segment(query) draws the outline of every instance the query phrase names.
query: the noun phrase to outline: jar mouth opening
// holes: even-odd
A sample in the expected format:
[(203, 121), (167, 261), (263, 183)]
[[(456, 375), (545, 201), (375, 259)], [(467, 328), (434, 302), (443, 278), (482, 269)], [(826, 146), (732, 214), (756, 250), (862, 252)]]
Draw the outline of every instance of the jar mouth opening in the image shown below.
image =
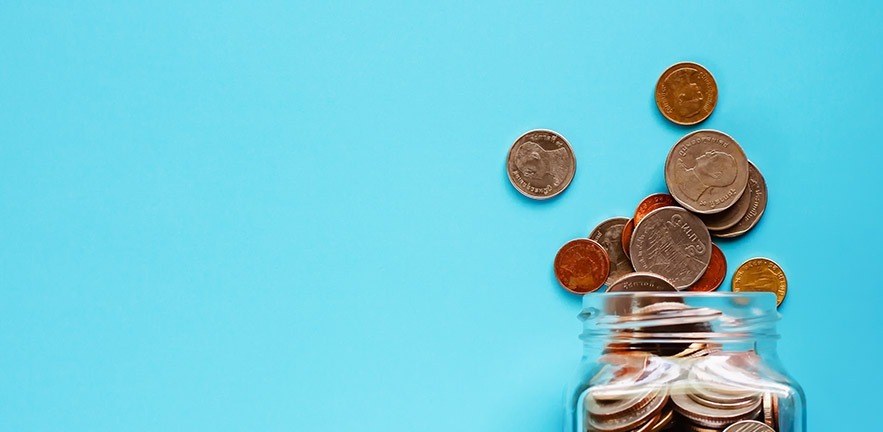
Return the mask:
[(587, 294), (583, 300), (583, 309), (579, 316), (584, 323), (583, 340), (601, 339), (624, 342), (632, 341), (653, 342), (682, 341), (692, 342), (709, 341), (741, 341), (777, 338), (775, 323), (780, 318), (776, 306), (776, 298), (773, 293), (761, 292), (736, 293), (728, 292), (710, 293), (696, 292), (620, 292), (614, 293)]

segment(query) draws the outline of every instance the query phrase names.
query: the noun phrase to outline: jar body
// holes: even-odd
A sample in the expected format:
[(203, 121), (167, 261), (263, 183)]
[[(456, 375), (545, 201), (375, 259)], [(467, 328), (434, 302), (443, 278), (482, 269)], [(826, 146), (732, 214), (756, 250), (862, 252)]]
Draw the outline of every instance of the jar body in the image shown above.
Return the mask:
[(805, 432), (805, 399), (802, 389), (784, 370), (776, 353), (775, 321), (779, 319), (773, 294), (688, 293), (606, 293), (585, 296), (582, 317), (584, 321), (584, 354), (576, 377), (567, 393), (565, 432), (654, 432), (658, 431), (687, 432)]

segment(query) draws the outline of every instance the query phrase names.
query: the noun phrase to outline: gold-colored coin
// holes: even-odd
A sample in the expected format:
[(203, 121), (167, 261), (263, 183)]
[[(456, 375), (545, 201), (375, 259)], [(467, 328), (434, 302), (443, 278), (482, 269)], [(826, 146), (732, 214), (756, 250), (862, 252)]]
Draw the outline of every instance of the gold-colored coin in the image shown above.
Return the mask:
[(710, 72), (699, 64), (690, 62), (682, 62), (669, 67), (660, 77), (657, 83), (655, 94), (656, 103), (661, 113), (669, 120), (680, 125), (696, 125), (710, 116), (716, 105), (718, 93), (716, 82)]
[(784, 272), (778, 264), (771, 260), (766, 258), (753, 258), (740, 265), (735, 272), (732, 279), (732, 292), (771, 292), (777, 295), (777, 306), (782, 304), (787, 292), (787, 280)]

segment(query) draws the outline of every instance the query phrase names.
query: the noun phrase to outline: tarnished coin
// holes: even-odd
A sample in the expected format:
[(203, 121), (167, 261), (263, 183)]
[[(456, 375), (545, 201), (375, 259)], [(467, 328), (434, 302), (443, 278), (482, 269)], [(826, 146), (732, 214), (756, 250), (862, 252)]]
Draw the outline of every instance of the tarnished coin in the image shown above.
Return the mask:
[(594, 240), (586, 239), (575, 239), (565, 244), (556, 255), (554, 262), (554, 270), (556, 278), (562, 286), (573, 293), (580, 294), (596, 291), (604, 284), (608, 276), (610, 268), (610, 262), (607, 253), (601, 245)]
[(656, 274), (645, 272), (635, 272), (627, 275), (619, 279), (608, 287), (607, 292), (673, 292), (677, 291), (670, 281)]
[(787, 292), (787, 279), (784, 272), (778, 264), (771, 260), (766, 258), (752, 258), (740, 265), (734, 273), (732, 280), (732, 292), (771, 292), (776, 294), (777, 298), (777, 306), (783, 302)]
[(658, 193), (645, 197), (639, 204), (633, 218), (635, 224), (639, 223), (644, 217), (652, 211), (658, 208), (677, 205), (674, 199), (671, 195), (663, 193)]
[(762, 175), (755, 165), (749, 162), (749, 173), (748, 184), (745, 192), (733, 207), (744, 205), (746, 209), (743, 215), (735, 224), (728, 228), (718, 231), (712, 231), (711, 234), (718, 237), (727, 238), (735, 237), (744, 234), (755, 226), (758, 222), (763, 214), (767, 204), (767, 187), (764, 179)]
[(744, 420), (733, 424), (725, 429), (724, 432), (777, 432), (773, 428), (758, 421), (750, 420)]
[(589, 236), (590, 239), (597, 242), (604, 248), (608, 255), (610, 262), (610, 269), (606, 284), (609, 286), (617, 279), (629, 273), (635, 272), (632, 265), (622, 246), (623, 229), (628, 221), (628, 219), (619, 217), (606, 220), (593, 229)]
[(679, 207), (664, 207), (652, 211), (636, 226), (631, 242), (630, 252), (633, 265), (637, 271), (655, 273), (669, 280), (679, 290), (685, 289), (697, 281), (707, 268), (711, 258), (711, 242), (709, 233), (700, 219), (691, 213)]
[(509, 152), (507, 160), (507, 173), (510, 181), (517, 190), (526, 196), (535, 199), (548, 199), (561, 193), (570, 183), (574, 177), (576, 162), (571, 146), (563, 136), (551, 130), (533, 130), (524, 134), (514, 142)]
[(710, 292), (716, 290), (721, 284), (725, 277), (727, 269), (727, 264), (726, 259), (722, 251), (716, 244), (712, 243), (711, 246), (712, 250), (710, 262), (704, 274), (693, 284), (688, 287), (686, 291), (705, 292)]
[(690, 211), (703, 214), (710, 214), (724, 211), (736, 202), (745, 191), (749, 176), (749, 165), (745, 153), (735, 140), (722, 132), (714, 130), (699, 130), (686, 135), (677, 142), (668, 154), (665, 165), (665, 180), (671, 194), (677, 202)]
[(622, 246), (624, 251), (626, 255), (630, 260), (630, 244), (632, 236), (634, 231), (635, 225), (634, 219), (629, 219), (625, 225), (623, 229), (622, 238)]
[(683, 62), (674, 65), (665, 70), (658, 80), (655, 93), (656, 104), (660, 111), (668, 120), (681, 125), (694, 125), (704, 120), (710, 116), (716, 104), (718, 95), (716, 82), (710, 72), (701, 65), (690, 62)]

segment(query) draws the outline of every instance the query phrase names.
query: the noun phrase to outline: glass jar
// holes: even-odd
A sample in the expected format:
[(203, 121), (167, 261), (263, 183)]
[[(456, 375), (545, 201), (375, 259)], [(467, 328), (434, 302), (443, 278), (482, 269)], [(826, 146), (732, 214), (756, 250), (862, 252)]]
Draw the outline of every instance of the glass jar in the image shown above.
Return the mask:
[(777, 335), (775, 327), (778, 318), (775, 295), (771, 293), (747, 293), (634, 292), (584, 295), (582, 312), (584, 352), (575, 383), (567, 392), (565, 432), (654, 432), (664, 430), (672, 432), (805, 432), (805, 399), (802, 389), (783, 369), (776, 352)]

